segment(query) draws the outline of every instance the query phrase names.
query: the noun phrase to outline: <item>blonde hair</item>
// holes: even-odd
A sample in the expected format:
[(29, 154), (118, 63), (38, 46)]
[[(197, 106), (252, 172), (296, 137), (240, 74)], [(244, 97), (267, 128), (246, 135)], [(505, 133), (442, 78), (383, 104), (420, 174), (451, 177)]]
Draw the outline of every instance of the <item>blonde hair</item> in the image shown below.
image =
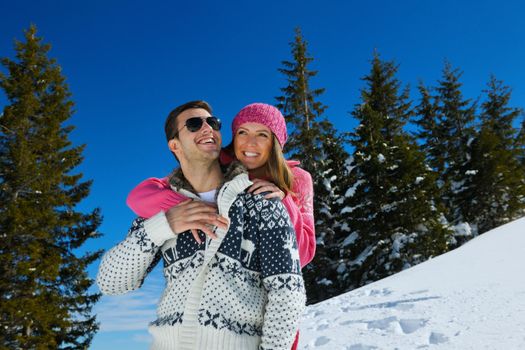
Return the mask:
[[(262, 169), (265, 177), (271, 182), (272, 182), (282, 190), (286, 194), (294, 195), (292, 188), (294, 177), (292, 172), (282, 152), (281, 146), (276, 136), (272, 132), (272, 146), (268, 160), (263, 166)], [(222, 150), (235, 159), (234, 139), (230, 144)]]
[(293, 174), (286, 161), (282, 152), (281, 146), (276, 137), (272, 132), (272, 148), (267, 162), (264, 166), (264, 170), (265, 174), (270, 180), (272, 182), (287, 194), (292, 192), (293, 179)]

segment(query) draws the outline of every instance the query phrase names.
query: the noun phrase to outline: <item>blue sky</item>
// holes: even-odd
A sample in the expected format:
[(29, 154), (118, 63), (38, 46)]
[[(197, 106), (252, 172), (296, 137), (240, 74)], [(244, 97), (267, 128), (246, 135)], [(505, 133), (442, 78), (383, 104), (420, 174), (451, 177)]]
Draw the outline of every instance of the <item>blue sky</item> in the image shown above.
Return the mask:
[[(521, 1), (385, 1), (366, 2), (360, 1), (133, 1), (0, 1), (0, 57), (13, 57), (13, 38), (22, 39), (24, 30), (32, 23), (36, 24), (45, 41), (52, 44), (50, 55), (58, 60), (72, 92), (76, 113), (70, 122), (77, 127), (71, 136), (73, 142), (87, 144), (84, 163), (78, 168), (86, 178), (94, 180), (91, 195), (81, 204), (80, 209), (101, 208), (105, 219), (99, 230), (106, 236), (86, 245), (85, 249), (108, 249), (123, 238), (134, 216), (125, 204), (126, 195), (133, 186), (146, 177), (166, 175), (176, 164), (166, 147), (163, 132), (164, 119), (174, 106), (193, 99), (206, 99), (223, 121), (224, 139), (230, 140), (229, 126), (235, 113), (248, 103), (258, 102), (274, 103), (286, 81), (278, 71), (282, 61), (291, 59), (289, 43), (293, 40), (295, 26), (300, 26), (315, 60), (310, 67), (320, 72), (311, 82), (313, 88), (324, 87), (327, 92), (319, 99), (328, 106), (326, 115), (340, 131), (350, 131), (356, 123), (347, 115), (358, 101), (363, 76), (368, 73), (373, 52), (377, 50), (383, 59), (394, 60), (400, 65), (398, 78), (404, 83), (416, 87), (420, 79), (431, 86), (439, 79), (445, 58), (463, 71), (464, 95), (468, 98), (479, 98), (491, 73), (513, 88), (512, 106), (525, 107), (525, 27), (523, 23), (525, 4)], [(96, 309), (102, 329), (96, 336), (91, 348), (99, 350), (120, 348), (145, 349), (148, 345), (147, 322), (153, 320), (155, 304), (164, 284), (158, 269), (140, 291), (122, 297), (103, 297)], [(0, 94), (0, 109), (6, 104), (5, 96)], [(94, 278), (98, 264), (89, 269)]]

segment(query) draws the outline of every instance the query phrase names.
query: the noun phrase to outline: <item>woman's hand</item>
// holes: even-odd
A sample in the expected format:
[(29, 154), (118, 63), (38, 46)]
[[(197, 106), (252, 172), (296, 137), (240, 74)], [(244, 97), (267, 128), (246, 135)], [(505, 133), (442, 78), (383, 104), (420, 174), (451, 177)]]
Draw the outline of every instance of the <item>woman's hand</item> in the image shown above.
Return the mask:
[(263, 192), (271, 192), (263, 197), (267, 199), (276, 197), (282, 200), (285, 196), (285, 193), (278, 187), (273, 183), (265, 180), (257, 179), (252, 179), (253, 185), (247, 191), (254, 194), (259, 194)]

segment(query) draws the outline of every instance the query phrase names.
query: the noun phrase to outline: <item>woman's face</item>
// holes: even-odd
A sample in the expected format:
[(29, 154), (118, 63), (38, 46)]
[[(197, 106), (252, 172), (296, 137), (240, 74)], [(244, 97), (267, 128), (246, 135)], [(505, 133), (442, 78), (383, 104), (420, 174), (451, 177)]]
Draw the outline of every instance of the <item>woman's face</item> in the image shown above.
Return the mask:
[(272, 133), (270, 129), (263, 124), (255, 123), (244, 123), (239, 128), (234, 136), (234, 150), (236, 158), (249, 170), (255, 170), (265, 165), (269, 158), (272, 147)]

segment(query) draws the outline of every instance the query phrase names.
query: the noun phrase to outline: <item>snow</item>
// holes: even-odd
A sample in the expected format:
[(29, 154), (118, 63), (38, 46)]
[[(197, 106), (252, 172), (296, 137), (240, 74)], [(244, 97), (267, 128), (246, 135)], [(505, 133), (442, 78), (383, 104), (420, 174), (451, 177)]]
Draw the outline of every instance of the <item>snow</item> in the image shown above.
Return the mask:
[(323, 280), (318, 281), (318, 284), (324, 285), (328, 286), (332, 284), (333, 283), (329, 280), (325, 278), (321, 279)]
[(408, 240), (408, 239), (407, 235), (400, 233), (398, 233), (393, 235), (393, 239), (392, 250), (390, 254), (391, 258), (400, 258), (400, 251), (405, 245)]
[(465, 180), (460, 180), (462, 181), (451, 181), (451, 183), (450, 187), (453, 193), (459, 193), (463, 188), (463, 186), (465, 182)]
[(321, 349), (340, 350), (397, 349), (525, 349), (525, 280), (522, 269), (525, 264), (525, 217), (477, 237), (457, 249), (382, 280), (339, 296), (308, 307), (301, 322), (299, 350)]
[[(363, 264), (363, 263), (370, 254), (372, 254), (375, 248), (375, 246), (369, 246), (365, 248), (355, 260), (351, 261), (349, 265), (354, 265), (359, 266)], [(380, 243), (379, 241), (378, 244)]]
[(351, 207), (347, 206), (345, 207), (341, 210), (341, 214), (345, 214), (353, 212), (355, 209), (355, 207)]
[(331, 183), (335, 181), (337, 178), (337, 176), (333, 175), (335, 176), (330, 177), (329, 179), (325, 178), (324, 177), (323, 184), (326, 189), (326, 190), (330, 192), (332, 189)]
[(354, 196), (357, 189), (361, 184), (365, 183), (365, 180), (358, 180), (349, 188), (347, 190), (345, 194), (345, 197), (350, 198)]
[(324, 186), (326, 190), (330, 192), (332, 188), (331, 187), (331, 183), (329, 179), (324, 178), (323, 183)]
[(398, 168), (399, 166), (396, 164), (393, 165), (388, 167), (387, 169), (392, 170), (394, 170)]
[(467, 170), (465, 173), (465, 175), (470, 176), (476, 175), (478, 172), (478, 170)]
[(355, 232), (353, 232), (349, 235), (348, 235), (342, 243), (342, 247), (345, 247), (350, 245), (353, 244), (358, 237), (358, 234)]
[(380, 208), (382, 212), (389, 212), (397, 208), (397, 204), (395, 203), (391, 203), (387, 204), (381, 205), (381, 208)]
[(472, 233), (472, 229), (470, 225), (467, 223), (463, 222), (453, 226), (454, 235), (457, 236), (470, 236), (474, 233)]

